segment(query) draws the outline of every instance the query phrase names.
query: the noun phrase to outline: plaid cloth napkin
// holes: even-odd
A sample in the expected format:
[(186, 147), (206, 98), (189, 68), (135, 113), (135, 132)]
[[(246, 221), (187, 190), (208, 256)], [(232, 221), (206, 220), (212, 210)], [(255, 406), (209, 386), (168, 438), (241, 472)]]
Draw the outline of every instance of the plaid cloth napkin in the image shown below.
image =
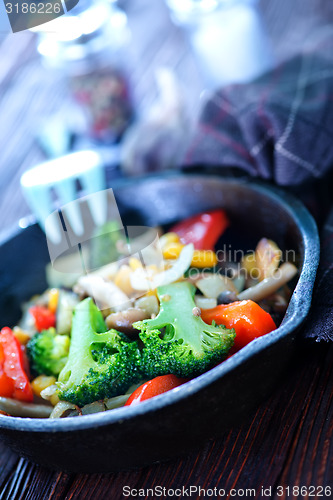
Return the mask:
[(268, 180), (286, 188), (290, 188), (303, 199), (317, 219), (322, 228), (322, 257), (315, 288), (312, 308), (309, 320), (306, 324), (306, 335), (321, 340), (333, 340), (333, 210), (326, 224), (322, 225), (322, 215), (328, 213), (327, 202), (333, 202), (332, 190), (329, 181), (333, 164), (333, 64), (324, 58), (318, 58), (315, 54), (307, 53), (296, 57), (255, 81), (245, 85), (234, 85), (226, 87), (210, 96), (205, 105), (196, 131), (185, 159), (185, 168), (210, 167), (227, 170), (233, 167), (237, 171)]

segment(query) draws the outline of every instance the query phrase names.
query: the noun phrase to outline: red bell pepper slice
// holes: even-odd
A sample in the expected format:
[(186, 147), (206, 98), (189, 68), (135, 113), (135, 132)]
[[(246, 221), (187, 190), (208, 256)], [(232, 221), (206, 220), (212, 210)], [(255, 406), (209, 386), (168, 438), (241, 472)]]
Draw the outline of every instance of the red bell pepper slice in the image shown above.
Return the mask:
[(127, 401), (125, 406), (134, 405), (168, 391), (174, 388), (183, 384), (189, 380), (187, 379), (179, 378), (174, 375), (167, 375), (159, 376), (143, 384), (133, 392)]
[(14, 335), (11, 329), (7, 327), (3, 327), (0, 333), (0, 396), (5, 397), (9, 397), (27, 402), (33, 402), (33, 392), (29, 380), (28, 375), (25, 370), (26, 362), (25, 355), (19, 342)]
[(13, 381), (5, 374), (3, 366), (5, 357), (4, 356), (3, 347), (2, 349), (2, 345), (0, 342), (0, 396), (3, 397), (11, 397), (13, 393)]
[(211, 309), (202, 310), (201, 317), (206, 323), (211, 324), (214, 320), (218, 325), (223, 324), (229, 329), (234, 328), (236, 333), (235, 341), (230, 353), (234, 353), (256, 338), (268, 333), (277, 328), (270, 314), (262, 309), (258, 304), (250, 300), (238, 301), (228, 304), (219, 305)]
[(180, 222), (170, 229), (170, 232), (174, 232), (178, 234), (182, 243), (185, 244), (193, 243), (196, 250), (213, 250), (218, 240), (229, 225), (229, 221), (224, 210), (214, 210), (197, 215)]
[(39, 332), (43, 331), (55, 326), (56, 322), (56, 317), (55, 313), (51, 311), (48, 307), (39, 305), (37, 305), (30, 308), (29, 310), (32, 315), (34, 319), (36, 328)]

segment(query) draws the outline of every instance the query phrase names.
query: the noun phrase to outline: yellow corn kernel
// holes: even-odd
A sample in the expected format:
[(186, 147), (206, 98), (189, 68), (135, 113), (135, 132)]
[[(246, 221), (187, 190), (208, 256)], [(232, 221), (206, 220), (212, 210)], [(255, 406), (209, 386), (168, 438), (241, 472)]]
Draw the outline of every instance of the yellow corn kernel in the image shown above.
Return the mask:
[(59, 291), (57, 288), (53, 288), (49, 290), (49, 292), (48, 307), (51, 312), (55, 313), (57, 309), (58, 302), (59, 296)]
[(243, 257), (241, 262), (241, 266), (245, 271), (247, 275), (248, 275), (252, 278), (257, 278), (259, 273), (258, 272), (258, 268), (256, 258), (256, 256), (254, 252), (250, 252)]
[(129, 260), (129, 265), (132, 271), (134, 271), (139, 268), (142, 268), (142, 264), (139, 259), (135, 258), (136, 257), (131, 257)]
[(58, 396), (56, 393), (52, 395), (49, 400), (51, 402), (52, 406), (56, 406), (56, 404), (60, 401)]
[(13, 331), (14, 335), (21, 345), (26, 345), (30, 339), (31, 337), (30, 335), (19, 327), (17, 326), (16, 325), (13, 329)]
[(125, 294), (130, 295), (134, 291), (131, 285), (130, 279), (130, 275), (132, 271), (130, 267), (127, 265), (122, 265), (119, 269), (114, 279), (114, 284), (120, 288)]
[(180, 241), (179, 235), (173, 232), (169, 232), (167, 233), (166, 233), (160, 237), (159, 242), (162, 249), (164, 249), (166, 245), (173, 243), (179, 243)]
[(216, 255), (214, 251), (210, 250), (194, 250), (191, 266), (199, 268), (213, 267), (217, 264), (218, 260)]
[(54, 385), (57, 379), (53, 376), (39, 375), (31, 382), (31, 386), (33, 391), (35, 395), (40, 396), (41, 391), (52, 385)]
[(165, 245), (163, 249), (163, 258), (166, 259), (177, 259), (179, 256), (184, 246), (183, 244), (175, 242), (170, 242)]

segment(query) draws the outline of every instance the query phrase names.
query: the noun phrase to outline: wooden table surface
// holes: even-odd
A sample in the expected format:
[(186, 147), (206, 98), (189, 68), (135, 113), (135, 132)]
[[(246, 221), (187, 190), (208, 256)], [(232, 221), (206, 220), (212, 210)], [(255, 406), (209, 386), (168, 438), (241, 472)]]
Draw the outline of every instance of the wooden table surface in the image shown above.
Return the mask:
[[(143, 489), (159, 487), (168, 489), (185, 488), (182, 497), (200, 498), (192, 487), (206, 488), (208, 497), (214, 488), (222, 490), (211, 498), (330, 498), (330, 491), (324, 488), (333, 485), (333, 374), (333, 345), (304, 341), (293, 367), (266, 401), (240, 425), (233, 427), (221, 439), (209, 442), (196, 452), (168, 463), (155, 464), (140, 470), (111, 474), (69, 474), (51, 471), (33, 464), (21, 458), (0, 443), (0, 499), (25, 499), (40, 500), (64, 498), (69, 499), (125, 498), (123, 488)], [(1, 118), (0, 139), (0, 233), (10, 228), (29, 212), (20, 192), (19, 181), (22, 172), (44, 158), (35, 137), (47, 119), (64, 108), (65, 90), (57, 76), (44, 70), (36, 52), (36, 40), (30, 32), (24, 32), (3, 38), (0, 48), (0, 114)], [(129, 56), (137, 101), (143, 110), (153, 102), (156, 96), (153, 70), (164, 64), (174, 68), (186, 93), (187, 104), (194, 118), (200, 106), (200, 95), (203, 89), (203, 80), (183, 33), (171, 23), (163, 2), (159, 0), (130, 0), (121, 2), (128, 14), (132, 37)], [(332, 8), (329, 1), (308, 1), (271, 0), (263, 3), (264, 15), (279, 58), (284, 58), (301, 47), (304, 37), (312, 33), (323, 20), (327, 23), (332, 19)], [(159, 493), (150, 494), (145, 491), (139, 498), (157, 498)]]

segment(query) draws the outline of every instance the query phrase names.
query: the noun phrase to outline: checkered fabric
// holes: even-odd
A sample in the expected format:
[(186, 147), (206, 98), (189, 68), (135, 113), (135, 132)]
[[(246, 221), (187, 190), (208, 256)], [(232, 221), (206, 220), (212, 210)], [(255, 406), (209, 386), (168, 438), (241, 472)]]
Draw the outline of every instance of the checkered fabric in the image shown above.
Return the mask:
[[(185, 159), (185, 167), (217, 167), (226, 170), (233, 167), (252, 176), (262, 178), (284, 187), (294, 187), (300, 193), (304, 184), (308, 188), (324, 178), (326, 183), (333, 166), (333, 65), (330, 60), (312, 53), (305, 53), (286, 62), (268, 74), (249, 84), (228, 86), (209, 96)], [(311, 314), (305, 325), (306, 335), (321, 340), (333, 340), (333, 211), (322, 231), (322, 249), (321, 262), (316, 283)], [(313, 199), (318, 192), (313, 188)], [(316, 203), (324, 203), (317, 197)]]

